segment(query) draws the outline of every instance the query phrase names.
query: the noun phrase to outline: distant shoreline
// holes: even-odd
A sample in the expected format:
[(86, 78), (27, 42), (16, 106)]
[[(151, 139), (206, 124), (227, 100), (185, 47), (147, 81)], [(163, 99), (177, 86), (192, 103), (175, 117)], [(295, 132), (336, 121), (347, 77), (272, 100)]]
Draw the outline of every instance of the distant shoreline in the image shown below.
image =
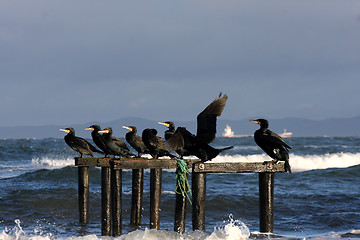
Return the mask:
[[(166, 129), (155, 121), (141, 118), (122, 118), (111, 122), (103, 123), (99, 123), (95, 121), (82, 124), (77, 124), (34, 126), (0, 127), (0, 139), (21, 139), (34, 138), (38, 139), (45, 138), (61, 138), (64, 136), (62, 132), (59, 132), (59, 128), (72, 127), (76, 130), (76, 135), (91, 139), (90, 133), (83, 128), (89, 127), (93, 123), (99, 124), (103, 128), (108, 127), (112, 127), (114, 131), (114, 135), (118, 137), (124, 137), (127, 131), (121, 127), (124, 125), (133, 125), (138, 127), (140, 133), (144, 128), (154, 128), (158, 130), (158, 135), (162, 137)], [(332, 137), (355, 137), (360, 136), (360, 128), (354, 127), (360, 125), (360, 116), (351, 118), (345, 118), (341, 119), (337, 118), (321, 120), (312, 120), (296, 118), (269, 119), (270, 124), (269, 128), (276, 133), (282, 133), (285, 128), (294, 133), (292, 137), (321, 137), (325, 136)], [(235, 133), (243, 133), (240, 135), (252, 135), (257, 128), (253, 125), (248, 123), (248, 119), (236, 120), (228, 120), (219, 118), (217, 124), (217, 136), (220, 137), (226, 125), (230, 125)], [(192, 133), (196, 133), (196, 121), (178, 122), (174, 121), (176, 127), (180, 126), (185, 127)]]

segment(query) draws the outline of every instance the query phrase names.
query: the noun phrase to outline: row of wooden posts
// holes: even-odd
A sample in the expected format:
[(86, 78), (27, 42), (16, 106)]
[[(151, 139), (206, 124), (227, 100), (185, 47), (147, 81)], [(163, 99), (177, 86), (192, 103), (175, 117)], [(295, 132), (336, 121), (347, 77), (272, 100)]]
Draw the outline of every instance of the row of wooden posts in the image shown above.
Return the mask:
[[(176, 169), (178, 160), (170, 159), (123, 158), (119, 159), (99, 158), (75, 158), (75, 164), (78, 168), (79, 214), (81, 223), (87, 223), (89, 219), (89, 168), (94, 166), (101, 167), (101, 235), (118, 236), (122, 234), (122, 169), (132, 169), (132, 185), (131, 224), (135, 226), (141, 225), (141, 217), (143, 190), (144, 169), (150, 169), (150, 229), (160, 229), (160, 208), (162, 173), (162, 169)], [(246, 162), (212, 163), (201, 162), (197, 159), (184, 159), (188, 168), (192, 168), (192, 224), (193, 230), (205, 230), (205, 210), (206, 188), (206, 174), (211, 173), (259, 173), (260, 232), (269, 233), (273, 233), (273, 206), (274, 184), (274, 176), (275, 172), (284, 172), (285, 170), (283, 161), (275, 164), (271, 161), (267, 162)], [(174, 230), (182, 234), (185, 230), (185, 224), (186, 196), (176, 193)]]

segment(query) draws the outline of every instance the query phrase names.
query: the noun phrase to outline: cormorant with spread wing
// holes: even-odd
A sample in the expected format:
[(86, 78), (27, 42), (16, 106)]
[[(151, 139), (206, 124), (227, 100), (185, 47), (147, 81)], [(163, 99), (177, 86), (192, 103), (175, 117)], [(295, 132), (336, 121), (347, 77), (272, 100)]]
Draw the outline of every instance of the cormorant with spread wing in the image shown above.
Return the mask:
[(127, 142), (138, 152), (138, 157), (141, 157), (141, 154), (145, 154), (150, 153), (146, 146), (145, 145), (141, 137), (137, 135), (137, 128), (134, 126), (123, 126), (123, 128), (124, 128), (130, 131), (131, 132), (126, 133), (125, 137), (126, 137)]
[(216, 127), (217, 117), (221, 115), (225, 106), (228, 96), (226, 95), (222, 96), (221, 92), (220, 95), (203, 110), (197, 117), (197, 132), (196, 136), (189, 132), (186, 128), (182, 127), (178, 127), (174, 133), (167, 141), (170, 147), (175, 150), (184, 149), (188, 151), (193, 155), (197, 156), (202, 161), (207, 161), (215, 158), (220, 152), (229, 149), (233, 146), (220, 149), (216, 149), (209, 145), (215, 138), (216, 134)]
[(170, 153), (170, 151), (166, 145), (161, 137), (157, 136), (157, 131), (156, 129), (152, 129), (146, 128), (142, 133), (142, 139), (145, 145), (148, 149), (150, 151), (150, 155), (154, 158), (156, 158), (164, 156), (168, 156), (171, 158), (175, 158), (175, 156)]
[(103, 129), (105, 130), (99, 131), (99, 133), (103, 133), (104, 139), (106, 146), (110, 149), (111, 153), (115, 156), (125, 157), (136, 156), (132, 153), (131, 153), (127, 146), (125, 142), (118, 138), (112, 136), (113, 132), (111, 127), (107, 128)]
[(91, 134), (93, 141), (96, 145), (98, 147), (105, 153), (105, 157), (106, 157), (111, 154), (111, 150), (107, 147), (104, 140), (104, 136), (98, 132), (102, 130), (101, 129), (99, 125), (92, 125), (89, 127), (84, 129), (86, 130), (90, 130), (92, 131)]
[(66, 128), (64, 129), (58, 129), (67, 133), (67, 135), (65, 135), (64, 139), (67, 145), (71, 147), (74, 150), (80, 153), (80, 158), (84, 155), (82, 154), (88, 155), (93, 157), (93, 152), (103, 153), (103, 152), (95, 148), (94, 146), (84, 139), (80, 137), (75, 136), (75, 130), (72, 128)]
[[(165, 122), (158, 122), (158, 123), (167, 127), (169, 129), (165, 131), (164, 136), (165, 140), (167, 141), (172, 137), (175, 132), (175, 124), (173, 122), (169, 121)], [(191, 154), (191, 152), (190, 152), (184, 148), (180, 148), (176, 150), (176, 152), (179, 156), (179, 158), (183, 159), (183, 156), (190, 156)]]
[(285, 171), (291, 172), (291, 168), (289, 162), (289, 156), (288, 151), (292, 148), (286, 144), (282, 138), (277, 134), (268, 129), (269, 125), (268, 120), (264, 119), (257, 119), (255, 120), (250, 120), (250, 122), (256, 123), (260, 125), (260, 129), (256, 130), (254, 134), (254, 138), (257, 145), (266, 153), (272, 158), (275, 163), (279, 161), (285, 161)]

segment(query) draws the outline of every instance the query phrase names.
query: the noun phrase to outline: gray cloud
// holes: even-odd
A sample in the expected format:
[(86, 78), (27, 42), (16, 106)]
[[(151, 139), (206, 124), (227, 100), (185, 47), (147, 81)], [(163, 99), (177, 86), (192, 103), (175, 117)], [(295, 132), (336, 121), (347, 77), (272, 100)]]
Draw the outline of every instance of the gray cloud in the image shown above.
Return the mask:
[(52, 2), (36, 0), (30, 3), (26, 1), (2, 1), (0, 9), (0, 74), (3, 92), (0, 97), (2, 117), (0, 125), (31, 125), (51, 123), (80, 123), (94, 120), (108, 121), (127, 116), (137, 116), (158, 120), (191, 120), (221, 91), (231, 96), (222, 118), (237, 119), (258, 116), (273, 118), (282, 117), (303, 117), (317, 119), (332, 117), (359, 115), (358, 102), (360, 51), (359, 1), (243, 1), (154, 1), (126, 2), (110, 1), (105, 4), (97, 1), (62, 1)]

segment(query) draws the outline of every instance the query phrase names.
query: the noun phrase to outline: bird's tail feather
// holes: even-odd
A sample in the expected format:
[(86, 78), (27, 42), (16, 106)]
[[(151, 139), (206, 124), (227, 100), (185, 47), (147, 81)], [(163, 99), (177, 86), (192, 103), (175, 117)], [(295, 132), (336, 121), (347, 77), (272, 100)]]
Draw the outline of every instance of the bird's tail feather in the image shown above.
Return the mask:
[(233, 148), (235, 146), (228, 146), (230, 147), (226, 147), (218, 150), (220, 150), (220, 152), (223, 151), (228, 150)]
[(285, 171), (291, 173), (291, 168), (288, 160), (286, 160), (285, 163)]

